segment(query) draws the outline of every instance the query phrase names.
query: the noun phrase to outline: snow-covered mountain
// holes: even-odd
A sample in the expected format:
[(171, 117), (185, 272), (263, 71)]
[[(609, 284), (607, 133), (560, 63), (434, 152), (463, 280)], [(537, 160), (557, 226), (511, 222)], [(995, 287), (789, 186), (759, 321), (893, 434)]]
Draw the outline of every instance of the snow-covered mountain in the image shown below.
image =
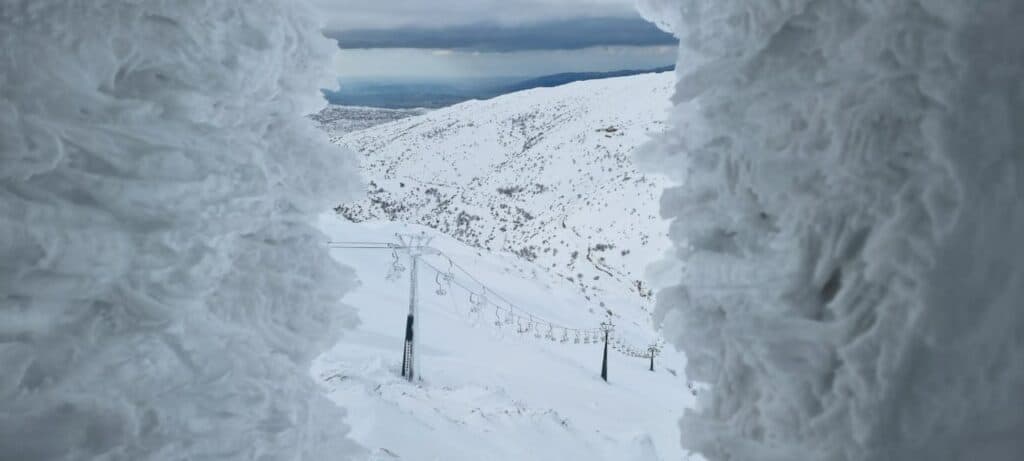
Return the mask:
[(632, 151), (662, 129), (674, 78), (671, 72), (581, 82), (508, 94), (488, 101), (473, 101), (357, 131), (331, 137), (359, 152), (362, 171), (369, 181), (368, 198), (339, 206), (336, 211), (353, 221), (386, 220), (423, 224), (481, 249), (512, 252), (576, 286), (589, 299), (603, 304), (610, 299), (646, 308), (651, 293), (643, 275), (645, 265), (662, 256), (668, 247), (667, 226), (658, 216), (658, 197), (667, 184), (664, 178), (638, 172), (631, 161)]
[[(407, 264), (403, 255), (372, 249), (335, 249), (331, 255), (355, 268), (362, 285), (344, 301), (358, 308), (361, 325), (317, 361), (313, 371), (332, 399), (347, 406), (353, 438), (379, 459), (585, 459), (636, 460), (683, 459), (688, 453), (679, 445), (674, 423), (683, 408), (694, 406), (693, 388), (681, 370), (686, 358), (673, 350), (663, 351), (652, 374), (647, 359), (611, 352), (609, 384), (599, 378), (602, 345), (596, 338), (564, 327), (595, 328), (611, 314), (616, 338), (642, 349), (658, 339), (649, 316), (650, 287), (644, 274), (646, 264), (662, 256), (669, 246), (666, 224), (657, 217), (657, 196), (667, 183), (663, 178), (638, 173), (631, 160), (632, 151), (661, 129), (673, 83), (671, 72), (583, 82), (510, 94), (487, 101), (475, 101), (377, 124), (396, 113), (338, 109), (319, 118), (372, 115), (374, 126), (360, 130), (349, 123), (321, 123), (335, 141), (357, 150), (369, 185), (368, 198), (339, 205), (336, 216), (325, 216), (320, 227), (333, 239), (363, 242), (389, 240), (394, 233), (426, 230), (438, 247), (469, 271), (444, 282), (452, 265), (442, 258), (426, 255), (418, 280), (417, 337), (421, 382), (410, 384), (398, 376), (404, 320), (408, 307), (408, 275), (388, 281), (389, 267)], [(477, 312), (466, 285), (491, 299)], [(498, 299), (509, 300), (521, 309), (514, 319)]]

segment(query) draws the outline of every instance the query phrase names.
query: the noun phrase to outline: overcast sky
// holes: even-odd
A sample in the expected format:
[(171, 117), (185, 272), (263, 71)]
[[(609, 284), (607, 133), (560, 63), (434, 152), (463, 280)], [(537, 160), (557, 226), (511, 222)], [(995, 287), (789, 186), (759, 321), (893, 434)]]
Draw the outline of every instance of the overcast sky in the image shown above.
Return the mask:
[(632, 0), (314, 0), (321, 10), (328, 29), (390, 29), (400, 27), (439, 27), (483, 23), (517, 25), (561, 19), (588, 17), (637, 17)]
[(418, 79), (444, 79), (521, 76), (528, 77), (565, 72), (604, 71), (661, 67), (674, 62), (674, 39), (642, 19), (634, 8), (633, 0), (315, 0), (326, 24), (324, 34), (339, 41), (341, 50), (334, 65), (339, 78)]

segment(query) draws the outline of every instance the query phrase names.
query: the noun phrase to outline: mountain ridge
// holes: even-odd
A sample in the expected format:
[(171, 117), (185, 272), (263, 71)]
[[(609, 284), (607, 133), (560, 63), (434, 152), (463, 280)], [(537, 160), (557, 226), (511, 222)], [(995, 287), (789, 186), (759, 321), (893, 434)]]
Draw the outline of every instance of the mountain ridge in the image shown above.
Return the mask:
[(338, 106), (354, 106), (375, 107), (388, 109), (441, 108), (471, 100), (486, 100), (510, 93), (536, 88), (558, 86), (578, 81), (584, 81), (672, 71), (673, 65), (647, 69), (630, 69), (600, 72), (566, 72), (521, 79), (512, 77), (469, 79), (450, 81), (361, 81), (339, 82), (339, 88), (334, 90), (322, 88), (321, 92), (330, 104)]
[(579, 81), (583, 81), (630, 76), (649, 73), (658, 73), (674, 71), (675, 65), (671, 65), (648, 69), (630, 69), (602, 72), (569, 72), (553, 74), (528, 79), (506, 87), (506, 94), (536, 88), (561, 86), (562, 85)]

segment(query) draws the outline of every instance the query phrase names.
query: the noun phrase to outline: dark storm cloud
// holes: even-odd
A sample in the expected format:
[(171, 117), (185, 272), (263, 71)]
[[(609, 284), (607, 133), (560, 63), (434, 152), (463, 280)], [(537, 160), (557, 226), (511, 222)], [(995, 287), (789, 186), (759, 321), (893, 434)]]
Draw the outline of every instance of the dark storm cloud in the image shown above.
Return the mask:
[(491, 52), (502, 52), (528, 50), (579, 49), (598, 46), (647, 46), (676, 44), (675, 38), (640, 18), (609, 18), (580, 18), (551, 21), (533, 24), (502, 26), (490, 24), (459, 25), (442, 28), (423, 28), (405, 27), (389, 29), (357, 29), (325, 31), (325, 35), (338, 41), (339, 46), (345, 49), (386, 48), (452, 49)]

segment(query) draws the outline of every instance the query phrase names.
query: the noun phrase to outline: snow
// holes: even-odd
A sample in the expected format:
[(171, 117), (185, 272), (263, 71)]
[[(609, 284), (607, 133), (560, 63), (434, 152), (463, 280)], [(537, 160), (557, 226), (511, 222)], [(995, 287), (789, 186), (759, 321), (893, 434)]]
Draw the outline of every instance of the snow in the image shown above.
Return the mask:
[(332, 79), (320, 71), (334, 51), (302, 5), (292, 1), (80, 2), (35, 0), (3, 2), (0, 12), (0, 314), (0, 459), (323, 459), (354, 456), (360, 451), (345, 436), (344, 411), (326, 401), (308, 375), (311, 358), (329, 347), (342, 330), (356, 323), (351, 311), (337, 301), (355, 284), (351, 272), (340, 268), (323, 250), (324, 238), (310, 223), (318, 213), (362, 190), (351, 154), (330, 145), (304, 116), (323, 105), (317, 89)]
[(1019, 129), (1024, 118), (1024, 33), (1024, 4), (1014, 0), (975, 2), (782, 1), (640, 0), (641, 12), (681, 38), (670, 130), (636, 155), (645, 169), (667, 173), (681, 185), (666, 189), (661, 199), (662, 216), (673, 219), (670, 232), (682, 270), (676, 286), (659, 291), (656, 318), (668, 338), (686, 351), (690, 378), (712, 385), (699, 411), (688, 412), (681, 422), (682, 442), (712, 459), (819, 460), (966, 459), (1013, 460), (1024, 454), (1024, 417), (1019, 398), (1024, 385), (1024, 244), (1024, 140)]
[[(362, 192), (354, 156), (330, 145), (305, 116), (323, 105), (317, 89), (333, 80), (321, 72), (334, 49), (299, 2), (281, 0), (160, 2), (12, 0), (0, 10), (0, 459), (517, 459), (681, 459), (691, 447), (712, 460), (1019, 459), (1024, 450), (1024, 313), (1024, 143), (1019, 128), (1024, 117), (1024, 4), (1016, 0), (833, 1), (640, 0), (643, 13), (682, 38), (677, 73), (583, 82), (468, 103), (346, 134), (342, 142), (355, 145), (379, 204), (340, 207), (350, 218), (410, 220), (454, 235), (395, 223), (347, 223), (320, 213)], [(410, 385), (397, 376), (407, 286), (383, 280), (389, 255), (324, 249), (325, 234), (335, 238), (377, 240), (396, 231), (423, 230), (435, 236), (435, 244), (518, 305), (555, 322), (592, 328), (611, 310), (623, 339), (640, 346), (654, 340), (645, 291), (675, 271), (676, 285), (658, 291), (655, 321), (684, 354), (667, 348), (652, 374), (644, 360), (612, 354), (610, 384), (598, 379), (599, 345), (568, 345), (515, 335), (467, 312), (468, 297), (437, 296), (428, 277), (421, 288), (420, 381)], [(628, 161), (633, 147), (664, 131), (635, 157), (648, 173), (645, 177)], [(695, 403), (688, 378), (711, 385)], [(645, 269), (671, 246), (672, 257)]]
[(660, 174), (640, 174), (631, 160), (631, 152), (663, 129), (674, 76), (669, 72), (588, 81), (518, 92), (483, 101), (472, 101), (350, 133), (332, 132), (332, 138), (360, 154), (360, 167), (370, 184), (366, 199), (340, 204), (338, 211), (353, 220), (388, 220), (428, 225), (477, 248), (515, 253), (573, 284), (589, 299), (646, 311), (651, 301), (652, 278), (644, 276), (647, 264), (668, 252), (667, 221), (658, 218), (657, 196), (669, 183)]
[[(610, 351), (610, 383), (600, 380), (601, 347), (598, 343), (566, 344), (544, 340), (544, 326), (522, 336), (514, 332), (519, 321), (498, 329), (493, 322), (508, 315), (498, 294), (533, 315), (572, 328), (596, 329), (609, 311), (623, 340), (642, 349), (660, 338), (650, 322), (650, 299), (637, 290), (634, 280), (644, 280), (644, 294), (659, 283), (658, 273), (672, 273), (673, 263), (650, 272), (646, 266), (668, 250), (667, 223), (657, 217), (656, 196), (669, 182), (657, 174), (641, 175), (631, 162), (630, 152), (662, 130), (673, 74), (663, 73), (583, 82), (510, 94), (486, 101), (473, 101), (351, 132), (341, 126), (321, 125), (336, 141), (360, 152), (360, 166), (369, 182), (369, 197), (340, 204), (337, 214), (323, 215), (320, 227), (336, 241), (391, 241), (393, 233), (426, 232), (436, 246), (488, 285), (490, 305), (474, 316), (469, 293), (454, 285), (438, 295), (438, 278), (431, 268), (421, 265), (417, 342), (420, 381), (410, 384), (399, 377), (408, 292), (408, 270), (396, 281), (385, 280), (393, 262), (390, 251), (375, 249), (334, 249), (331, 254), (354, 267), (361, 284), (343, 300), (357, 309), (362, 324), (316, 361), (312, 371), (331, 397), (350, 412), (351, 437), (370, 451), (372, 459), (456, 460), (503, 459), (593, 459), (622, 460), (695, 459), (679, 443), (675, 422), (694, 402), (696, 390), (681, 370), (686, 358), (668, 346), (656, 360), (656, 373), (648, 371), (648, 360)], [(445, 272), (451, 266), (440, 256), (424, 256), (424, 260)], [(481, 290), (475, 283), (457, 272), (456, 282)], [(411, 266), (403, 254), (400, 264)]]
[[(649, 361), (609, 350), (609, 383), (600, 380), (602, 345), (557, 342), (515, 333), (514, 326), (495, 327), (495, 305), (502, 306), (496, 295), (507, 298), (525, 311), (567, 327), (596, 328), (604, 318), (602, 310), (580, 296), (574, 286), (511, 253), (488, 253), (423, 226), (389, 222), (351, 223), (332, 214), (321, 218), (321, 229), (335, 240), (393, 241), (392, 234), (424, 232), (433, 238), (431, 246), (442, 251), (491, 289), (490, 303), (477, 315), (472, 315), (469, 293), (455, 284), (438, 295), (439, 282), (429, 264), (447, 272), (449, 265), (441, 256), (425, 255), (420, 266), (416, 338), (421, 381), (409, 383), (399, 375), (408, 299), (409, 270), (396, 280), (385, 279), (393, 263), (389, 249), (331, 249), (332, 256), (354, 267), (361, 284), (344, 298), (346, 303), (357, 307), (361, 325), (315, 362), (312, 372), (322, 383), (331, 399), (348, 408), (351, 437), (370, 451), (371, 459), (447, 460), (514, 459), (547, 460), (577, 459), (642, 461), (691, 459), (679, 444), (675, 422), (694, 401), (683, 374), (672, 365), (685, 359), (669, 347), (656, 360), (654, 373), (648, 371)], [(633, 310), (616, 316), (617, 334), (629, 343), (644, 347), (658, 338), (645, 313)], [(480, 290), (467, 276), (455, 271), (455, 282)], [(408, 269), (408, 257), (402, 254), (400, 262)]]
[(429, 111), (429, 109), (418, 108), (414, 109), (392, 109), (372, 107), (329, 105), (319, 112), (310, 116), (312, 120), (316, 121), (319, 128), (329, 133), (333, 142), (343, 135), (362, 130), (378, 125), (417, 115), (421, 115)]

